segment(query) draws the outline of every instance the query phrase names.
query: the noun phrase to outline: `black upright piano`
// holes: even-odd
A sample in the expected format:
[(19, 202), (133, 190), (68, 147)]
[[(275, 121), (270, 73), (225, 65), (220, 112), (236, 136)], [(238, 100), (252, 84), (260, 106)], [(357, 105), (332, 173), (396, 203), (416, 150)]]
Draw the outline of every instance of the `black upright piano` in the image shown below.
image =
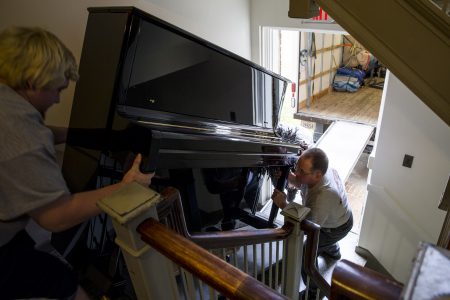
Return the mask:
[[(143, 172), (156, 172), (157, 176), (152, 182), (153, 187), (174, 186), (180, 190), (189, 230), (200, 231), (205, 224), (198, 201), (209, 201), (197, 192), (195, 182), (203, 184), (210, 193), (220, 195), (226, 217), (231, 219), (242, 218), (257, 228), (272, 225), (273, 216), (266, 219), (254, 215), (256, 206), (252, 201), (259, 196), (261, 175), (276, 170), (281, 176), (275, 184), (284, 189), (287, 171), (292, 167), (304, 146), (287, 142), (277, 133), (278, 119), (288, 80), (263, 68), (256, 64), (138, 9), (131, 7), (111, 7), (107, 8), (90, 8), (79, 70), (80, 78), (76, 88), (63, 164), (63, 173), (72, 192), (84, 191), (119, 181), (136, 153), (142, 153), (144, 158)], [(249, 202), (250, 210), (235, 212), (242, 198)]]

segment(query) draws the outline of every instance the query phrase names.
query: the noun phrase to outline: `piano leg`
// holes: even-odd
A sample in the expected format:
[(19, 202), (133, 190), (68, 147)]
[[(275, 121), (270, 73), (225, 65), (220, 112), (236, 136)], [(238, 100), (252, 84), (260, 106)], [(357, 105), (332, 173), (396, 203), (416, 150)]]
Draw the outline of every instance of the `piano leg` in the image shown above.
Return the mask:
[(256, 170), (248, 170), (246, 177), (247, 179), (247, 184), (245, 188), (244, 198), (253, 215), (256, 213), (260, 194), (263, 181), (263, 176), (259, 174)]
[(236, 229), (235, 228), (236, 221), (235, 220), (239, 218), (239, 205), (242, 199), (243, 195), (243, 189), (238, 190), (230, 191), (220, 193), (220, 198), (222, 206), (223, 212), (223, 218), (221, 224), (221, 229), (224, 231)]
[[(278, 180), (275, 188), (281, 191), (284, 191), (285, 187), (286, 187), (287, 177), (289, 173), (289, 166), (284, 166), (286, 167), (281, 168), (281, 175)], [(272, 206), (268, 222), (268, 227), (274, 227), (273, 223), (278, 213), (278, 207), (273, 202)]]
[(173, 182), (175, 188), (179, 190), (182, 201), (183, 207), (185, 214), (187, 226), (190, 232), (195, 231), (201, 231), (202, 225), (200, 212), (197, 201), (194, 177), (192, 169), (170, 169), (169, 172), (171, 181)]

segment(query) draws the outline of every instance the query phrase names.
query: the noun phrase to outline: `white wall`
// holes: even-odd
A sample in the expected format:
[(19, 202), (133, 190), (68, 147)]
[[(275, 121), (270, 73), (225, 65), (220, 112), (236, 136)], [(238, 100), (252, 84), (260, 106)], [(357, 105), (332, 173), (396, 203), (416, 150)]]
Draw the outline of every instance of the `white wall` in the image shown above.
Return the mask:
[[(377, 128), (376, 146), (371, 162), (371, 168), (367, 199), (360, 236), (359, 246), (369, 250), (396, 279), (405, 282), (408, 278), (414, 255), (420, 240), (436, 244), (446, 214), (437, 208), (450, 173), (450, 128), (402, 83), (390, 72), (387, 77), (382, 102), (382, 115)], [(414, 156), (412, 168), (402, 167), (404, 153)]]
[[(72, 51), (79, 62), (88, 14), (86, 8), (94, 6), (135, 6), (198, 36), (250, 60), (250, 7), (249, 0), (217, 0), (213, 1), (203, 0), (136, 0), (132, 1), (118, 0), (106, 0), (102, 1), (86, 0), (67, 1), (53, 0), (15, 0), (13, 1), (0, 1), (0, 30), (10, 26), (38, 26), (46, 28), (56, 34)], [(46, 120), (48, 124), (64, 126), (68, 125), (74, 90), (74, 84), (71, 84), (67, 90), (63, 92), (61, 103), (50, 109)]]

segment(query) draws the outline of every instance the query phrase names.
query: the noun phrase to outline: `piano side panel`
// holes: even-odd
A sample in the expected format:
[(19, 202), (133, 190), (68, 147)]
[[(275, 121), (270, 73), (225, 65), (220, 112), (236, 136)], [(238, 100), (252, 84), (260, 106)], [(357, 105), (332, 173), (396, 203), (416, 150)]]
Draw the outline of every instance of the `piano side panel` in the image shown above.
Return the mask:
[[(129, 22), (129, 15), (125, 13), (103, 14), (89, 14), (79, 71), (80, 78), (76, 86), (69, 127), (68, 138), (64, 156), (62, 171), (69, 187), (73, 193), (95, 188), (98, 162), (100, 158), (101, 150), (107, 150), (109, 129), (115, 109), (115, 101), (113, 101), (115, 85), (120, 66), (122, 50), (125, 39), (124, 32)], [(98, 129), (94, 132), (83, 132), (77, 129)], [(79, 147), (87, 145), (89, 147)]]

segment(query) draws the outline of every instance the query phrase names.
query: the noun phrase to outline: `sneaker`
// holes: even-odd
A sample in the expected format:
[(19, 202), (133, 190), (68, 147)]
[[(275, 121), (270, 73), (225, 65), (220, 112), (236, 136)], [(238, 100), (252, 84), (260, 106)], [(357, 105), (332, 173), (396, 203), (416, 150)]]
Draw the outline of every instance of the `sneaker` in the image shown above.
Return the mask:
[(233, 219), (229, 220), (225, 220), (227, 221), (222, 220), (221, 225), (221, 230), (224, 231), (229, 231), (235, 229), (236, 223), (237, 222)]

